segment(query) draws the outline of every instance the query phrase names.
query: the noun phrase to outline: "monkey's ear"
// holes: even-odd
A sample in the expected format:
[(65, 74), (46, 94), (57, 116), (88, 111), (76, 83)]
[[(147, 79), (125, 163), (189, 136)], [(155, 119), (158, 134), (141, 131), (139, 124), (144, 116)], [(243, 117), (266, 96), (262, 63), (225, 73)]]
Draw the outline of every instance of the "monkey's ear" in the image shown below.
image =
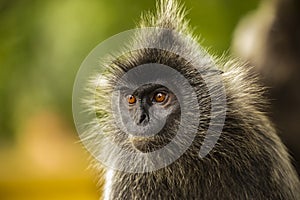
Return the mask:
[(188, 21), (184, 19), (187, 13), (185, 8), (183, 4), (180, 3), (176, 0), (157, 0), (156, 5), (156, 13), (147, 12), (143, 14), (142, 13), (142, 18), (140, 23), (140, 27), (156, 27), (174, 30), (181, 32), (188, 32)]

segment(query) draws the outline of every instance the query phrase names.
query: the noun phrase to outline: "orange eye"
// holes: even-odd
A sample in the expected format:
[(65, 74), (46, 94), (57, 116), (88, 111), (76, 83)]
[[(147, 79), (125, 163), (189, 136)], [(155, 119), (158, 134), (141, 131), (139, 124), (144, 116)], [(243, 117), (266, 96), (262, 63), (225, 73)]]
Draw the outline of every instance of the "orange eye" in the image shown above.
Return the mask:
[(166, 98), (166, 94), (162, 93), (160, 93), (160, 92), (156, 94), (154, 98), (156, 102), (160, 102), (159, 103), (164, 101)]
[(136, 99), (135, 96), (132, 95), (128, 95), (127, 98), (128, 103), (131, 104), (132, 104), (136, 103)]

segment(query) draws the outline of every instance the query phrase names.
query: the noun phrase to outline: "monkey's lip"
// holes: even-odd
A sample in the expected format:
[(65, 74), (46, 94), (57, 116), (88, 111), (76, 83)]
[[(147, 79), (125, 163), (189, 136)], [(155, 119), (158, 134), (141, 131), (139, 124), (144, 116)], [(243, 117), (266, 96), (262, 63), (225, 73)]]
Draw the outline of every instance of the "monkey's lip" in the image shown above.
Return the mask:
[(129, 140), (134, 148), (141, 152), (146, 153), (152, 152), (162, 148), (168, 143), (170, 142), (169, 139), (163, 138), (165, 137), (154, 136), (146, 137), (134, 136), (130, 136)]

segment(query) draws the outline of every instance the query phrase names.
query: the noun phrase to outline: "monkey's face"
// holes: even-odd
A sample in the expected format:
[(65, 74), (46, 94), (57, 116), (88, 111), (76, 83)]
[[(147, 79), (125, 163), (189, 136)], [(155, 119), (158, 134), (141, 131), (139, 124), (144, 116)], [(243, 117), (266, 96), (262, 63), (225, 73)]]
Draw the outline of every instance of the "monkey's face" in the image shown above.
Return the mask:
[(141, 86), (134, 91), (124, 88), (120, 90), (119, 111), (122, 126), (128, 137), (129, 142), (138, 150), (144, 152), (152, 151), (165, 145), (172, 139), (174, 132), (170, 133), (168, 126), (174, 125), (176, 120), (180, 115), (180, 105), (175, 95), (167, 88), (158, 84), (148, 84)]

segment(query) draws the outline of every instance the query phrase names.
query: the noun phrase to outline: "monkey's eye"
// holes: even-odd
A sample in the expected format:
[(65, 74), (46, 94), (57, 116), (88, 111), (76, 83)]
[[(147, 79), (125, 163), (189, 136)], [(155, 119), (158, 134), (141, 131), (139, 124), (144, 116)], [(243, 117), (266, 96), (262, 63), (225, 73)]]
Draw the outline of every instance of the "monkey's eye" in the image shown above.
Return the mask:
[(166, 98), (166, 94), (161, 92), (157, 92), (159, 93), (156, 93), (154, 97), (154, 101), (159, 103), (164, 102)]
[(129, 104), (133, 104), (136, 103), (136, 97), (132, 95), (128, 95), (127, 98), (127, 100)]

